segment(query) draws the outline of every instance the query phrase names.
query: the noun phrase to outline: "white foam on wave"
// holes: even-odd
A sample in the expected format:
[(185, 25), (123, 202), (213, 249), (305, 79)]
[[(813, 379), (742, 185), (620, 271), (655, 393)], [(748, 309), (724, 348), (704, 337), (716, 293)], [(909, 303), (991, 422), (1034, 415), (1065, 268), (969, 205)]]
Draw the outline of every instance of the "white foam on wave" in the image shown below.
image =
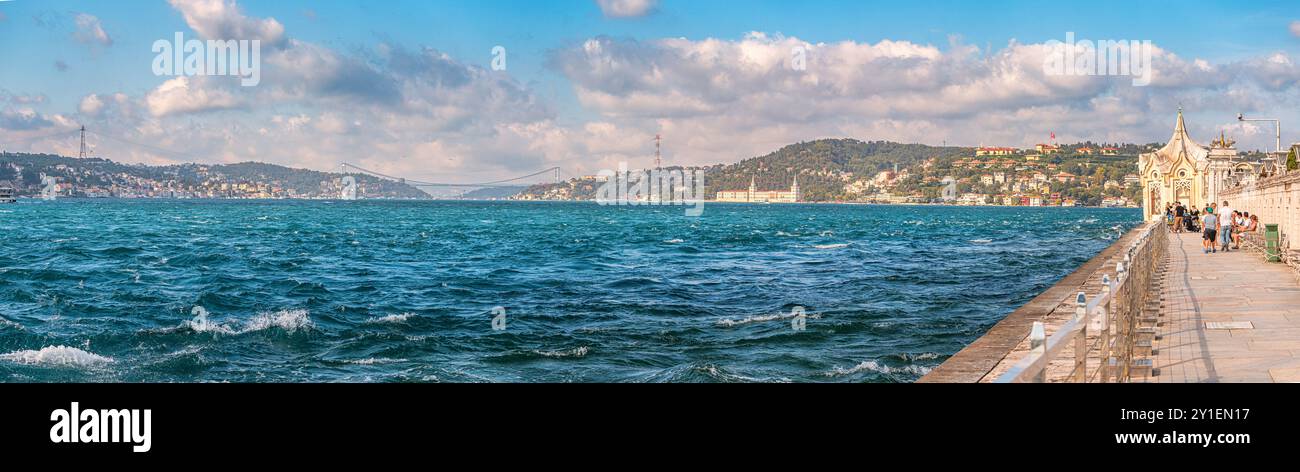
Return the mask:
[(882, 364), (874, 360), (870, 360), (859, 363), (855, 366), (850, 368), (836, 367), (829, 372), (823, 374), (828, 377), (836, 377), (852, 375), (864, 372), (875, 372), (883, 374), (897, 374), (901, 373), (919, 375), (925, 375), (929, 373), (932, 368), (918, 365), (908, 365), (901, 367), (893, 367)]
[[(768, 322), (792, 318), (798, 315), (791, 313), (779, 313), (778, 314), (751, 316), (740, 320), (728, 319), (719, 320), (716, 324), (726, 327), (731, 327), (761, 322)], [(818, 319), (821, 317), (816, 314), (806, 314), (806, 319)]]
[(589, 348), (585, 346), (582, 346), (577, 348), (566, 350), (557, 350), (549, 351), (535, 350), (534, 353), (545, 357), (559, 358), (574, 357), (584, 357), (590, 352)]
[(402, 314), (382, 316), (384, 317), (371, 318), (365, 321), (366, 324), (399, 324), (407, 322), (412, 317), (417, 316), (413, 313), (402, 313)]
[(991, 239), (974, 239), (976, 240), (971, 240), (968, 242), (975, 244), (988, 244), (993, 242), (993, 240)]
[(236, 335), (265, 330), (272, 328), (280, 328), (290, 333), (313, 328), (314, 324), (306, 310), (296, 309), (294, 310), (283, 310), (271, 313), (261, 313), (239, 325), (216, 323), (209, 321), (205, 318), (194, 320), (187, 320), (180, 328), (187, 328), (198, 333), (208, 333), (232, 335)]
[(680, 239), (673, 239), (669, 240), (665, 240), (664, 243), (671, 244), (679, 244), (684, 242), (684, 240)]
[(60, 345), (45, 347), (39, 350), (22, 350), (0, 355), (0, 360), (26, 365), (64, 367), (94, 367), (115, 362), (112, 358), (99, 355), (75, 348)]
[(273, 313), (263, 313), (258, 315), (251, 319), (246, 323), (244, 332), (249, 332), (258, 331), (271, 328), (280, 328), (290, 332), (294, 332), (301, 329), (309, 329), (315, 326), (306, 310), (298, 309), (294, 310), (284, 310)]
[(814, 245), (814, 248), (824, 250), (846, 248), (850, 244), (842, 243), (840, 244)]
[(361, 365), (389, 364), (390, 363), (406, 362), (406, 359), (375, 358), (374, 358), (370, 358), (351, 360), (345, 361), (350, 364)]

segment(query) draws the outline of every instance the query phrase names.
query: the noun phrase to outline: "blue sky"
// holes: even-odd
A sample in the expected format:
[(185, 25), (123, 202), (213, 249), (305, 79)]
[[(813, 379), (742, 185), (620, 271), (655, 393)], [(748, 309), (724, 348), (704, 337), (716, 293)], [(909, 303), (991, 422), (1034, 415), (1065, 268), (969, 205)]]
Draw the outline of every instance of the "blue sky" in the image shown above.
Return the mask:
[[(1025, 1), (953, 1), (607, 0), (634, 10), (621, 18), (594, 0), (512, 1), (346, 1), (127, 0), (108, 2), (18, 0), (0, 3), (0, 97), (13, 137), (85, 122), (124, 138), (192, 148), (199, 142), (212, 149), (185, 156), (214, 161), (253, 159), (325, 169), (347, 158), (414, 175), (499, 175), (556, 162), (579, 173), (642, 157), (641, 139), (672, 130), (671, 151), (683, 163), (731, 161), (767, 152), (780, 143), (820, 137), (848, 137), (940, 143), (1028, 145), (1050, 130), (1065, 138), (1155, 141), (1166, 137), (1174, 104), (1183, 103), (1203, 142), (1239, 111), (1295, 118), (1300, 42), (1300, 8), (1287, 1), (1074, 2), (1067, 5)], [(200, 31), (247, 28), (268, 20), (280, 25), (293, 46), (267, 53), (268, 84), (247, 91), (213, 79), (186, 82), (186, 96), (164, 95), (163, 85), (176, 78), (153, 75), (151, 43), (180, 32), (197, 39)], [(1177, 78), (1143, 90), (1107, 83), (1036, 84), (1037, 77), (1016, 78), (1026, 46), (1062, 39), (1071, 30), (1080, 38), (1150, 40), (1164, 52)], [(736, 55), (767, 54), (800, 43), (820, 46), (815, 65), (852, 62), (856, 70), (813, 70), (815, 80), (803, 79), (816, 96), (800, 103), (798, 78), (775, 79), (775, 73), (728, 61)], [(98, 148), (116, 160), (158, 163), (179, 159), (104, 142)], [(404, 103), (376, 103), (351, 77), (393, 82)], [(870, 85), (875, 67), (922, 79), (931, 89)], [(439, 63), (419, 70), (400, 70), (393, 51)], [(507, 47), (508, 70), (491, 72), (491, 48)], [(474, 77), (452, 90), (440, 73)], [(309, 57), (325, 71), (290, 71)], [(12, 146), (67, 148), (63, 142), (23, 142)], [(1238, 129), (1246, 144), (1258, 144), (1258, 130)], [(588, 70), (596, 59), (619, 65), (609, 70)], [(1104, 126), (1093, 122), (1108, 113), (1123, 114)], [(948, 97), (928, 108), (917, 100), (936, 96)], [(910, 64), (922, 56), (933, 68)]]

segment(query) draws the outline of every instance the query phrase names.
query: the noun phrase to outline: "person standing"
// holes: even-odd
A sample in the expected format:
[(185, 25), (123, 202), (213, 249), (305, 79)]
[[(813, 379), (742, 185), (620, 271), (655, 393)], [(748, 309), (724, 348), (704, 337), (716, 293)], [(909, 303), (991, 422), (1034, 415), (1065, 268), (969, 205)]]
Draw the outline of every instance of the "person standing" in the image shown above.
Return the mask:
[(1207, 254), (1213, 252), (1217, 252), (1216, 246), (1216, 236), (1218, 225), (1218, 220), (1212, 208), (1207, 208), (1202, 219), (1203, 231), (1203, 252)]
[(1190, 232), (1197, 232), (1199, 231), (1198, 227), (1200, 223), (1201, 212), (1199, 210), (1194, 204), (1189, 213), (1189, 217), (1187, 220), (1187, 230)]
[(1219, 233), (1218, 235), (1223, 251), (1228, 252), (1232, 241), (1233, 221), (1233, 210), (1230, 206), (1228, 201), (1224, 201), (1218, 208), (1216, 212), (1219, 218)]
[(1184, 206), (1179, 202), (1175, 202), (1174, 213), (1174, 233), (1181, 233), (1184, 228), (1184, 221), (1186, 210)]

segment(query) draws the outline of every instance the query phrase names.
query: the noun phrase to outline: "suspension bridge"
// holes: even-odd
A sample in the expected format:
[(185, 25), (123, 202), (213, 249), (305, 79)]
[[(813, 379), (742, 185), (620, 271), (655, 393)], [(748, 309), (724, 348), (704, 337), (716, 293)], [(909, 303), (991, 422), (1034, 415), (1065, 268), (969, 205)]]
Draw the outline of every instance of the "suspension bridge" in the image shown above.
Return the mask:
[[(559, 167), (552, 167), (516, 177), (486, 182), (431, 182), (390, 175), (363, 168), (346, 162), (332, 168), (333, 172), (343, 174), (361, 174), (392, 181), (420, 188), (501, 188), (526, 186), (548, 182), (538, 180), (528, 180), (537, 177), (549, 176), (550, 183), (559, 183), (563, 170)], [(102, 133), (82, 127), (78, 129), (64, 130), (48, 134), (17, 139), (18, 143), (75, 138), (80, 137), (79, 158), (91, 157), (95, 146), (87, 143), (86, 138), (88, 134), (102, 139), (137, 148), (153, 154), (181, 161), (198, 162), (204, 160), (201, 155), (171, 150)]]

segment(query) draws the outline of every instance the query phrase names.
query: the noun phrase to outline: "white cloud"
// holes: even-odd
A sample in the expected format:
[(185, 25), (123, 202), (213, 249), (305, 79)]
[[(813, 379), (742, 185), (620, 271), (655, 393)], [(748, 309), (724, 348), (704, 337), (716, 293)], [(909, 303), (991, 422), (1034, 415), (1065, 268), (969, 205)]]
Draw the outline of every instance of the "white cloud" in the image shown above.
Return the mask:
[(113, 40), (103, 28), (100, 20), (95, 16), (83, 13), (79, 13), (73, 18), (77, 29), (73, 37), (78, 41), (85, 44), (98, 44), (104, 46), (112, 46)]
[(605, 16), (611, 18), (627, 18), (642, 17), (653, 13), (657, 10), (658, 0), (596, 0), (597, 4)]
[(90, 94), (83, 98), (79, 106), (79, 111), (84, 114), (89, 115), (97, 115), (102, 111), (104, 104), (97, 94)]
[(229, 40), (261, 40), (263, 47), (280, 47), (285, 39), (283, 25), (273, 18), (257, 19), (245, 16), (235, 0), (168, 0), (173, 7), (181, 12), (186, 24), (204, 39)]
[(216, 87), (205, 87), (203, 84), (213, 79), (201, 77), (178, 77), (168, 80), (145, 96), (145, 102), (150, 113), (158, 117), (181, 113), (193, 113), (234, 108), (242, 105), (240, 101), (232, 92)]
[[(263, 39), (262, 83), (255, 87), (240, 87), (234, 77), (169, 78), (143, 95), (99, 94), (82, 98), (77, 116), (103, 132), (164, 149), (193, 150), (185, 154), (167, 154), (106, 141), (97, 144), (105, 156), (129, 162), (159, 163), (181, 161), (233, 162), (255, 160), (328, 171), (345, 161), (381, 172), (426, 180), (494, 180), (557, 165), (572, 174), (589, 174), (625, 161), (634, 166), (651, 164), (654, 134), (665, 135), (665, 161), (674, 164), (715, 164), (765, 154), (793, 142), (826, 137), (927, 143), (1033, 145), (1054, 130), (1062, 140), (1149, 142), (1166, 138), (1177, 106), (1234, 117), (1237, 112), (1298, 105), (1296, 61), (1283, 53), (1227, 64), (1180, 57), (1158, 48), (1152, 52), (1156, 70), (1150, 87), (1132, 87), (1130, 77), (1060, 77), (1043, 73), (1044, 45), (1013, 43), (991, 51), (957, 42), (941, 46), (901, 41), (810, 43), (798, 38), (756, 32), (737, 38), (635, 40), (598, 37), (555, 50), (547, 63), (572, 85), (582, 119), (560, 119), (553, 106), (511, 75), (464, 62), (434, 48), (411, 48), (386, 44), (347, 52), (292, 37), (277, 20), (246, 17), (232, 0), (170, 0), (192, 29), (203, 38)], [(5, 122), (15, 126), (57, 126), (57, 120), (10, 110)], [(793, 70), (791, 51), (806, 50), (807, 70)], [(1207, 134), (1221, 123), (1192, 121), (1193, 131)]]
[(1290, 23), (1289, 27), (1291, 34), (1299, 38), (1300, 38), (1300, 20)]

